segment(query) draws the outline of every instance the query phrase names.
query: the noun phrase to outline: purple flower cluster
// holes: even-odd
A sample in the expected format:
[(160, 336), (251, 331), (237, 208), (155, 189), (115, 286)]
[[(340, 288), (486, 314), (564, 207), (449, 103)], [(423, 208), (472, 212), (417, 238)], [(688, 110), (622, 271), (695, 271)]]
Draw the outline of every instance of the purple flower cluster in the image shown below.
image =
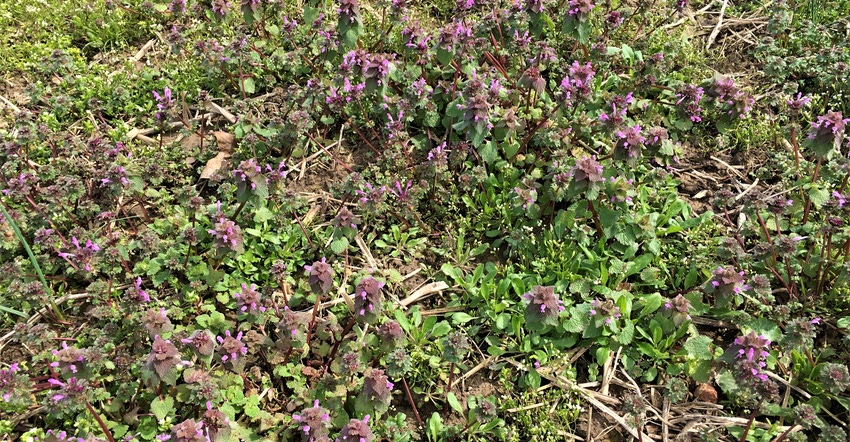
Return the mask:
[[(0, 369), (0, 397), (7, 403), (11, 403), (15, 397), (19, 396), (19, 390), (28, 388), (27, 376), (19, 373), (21, 370), (18, 363), (12, 363), (8, 369)], [(29, 395), (28, 390), (26, 390), (26, 394)]]
[(155, 91), (153, 91), (154, 98), (156, 99), (158, 112), (155, 115), (156, 120), (163, 122), (168, 118), (167, 114), (174, 106), (174, 102), (171, 91), (168, 87), (164, 87), (163, 95), (161, 95)]
[(217, 214), (216, 212), (217, 221), (214, 226), (214, 229), (209, 229), (208, 233), (214, 236), (214, 247), (218, 250), (232, 250), (241, 253), (243, 249), (243, 238), (240, 227), (233, 221), (224, 216), (221, 210), (221, 203), (217, 201)]
[(210, 440), (207, 435), (204, 434), (203, 427), (204, 427), (203, 422), (197, 422), (191, 419), (189, 419), (173, 426), (171, 430), (171, 436), (166, 439), (164, 438), (160, 440), (169, 440), (175, 442), (209, 442)]
[(640, 125), (636, 125), (624, 129), (615, 133), (619, 139), (614, 149), (614, 153), (613, 157), (618, 160), (624, 160), (631, 164), (635, 164), (640, 154), (646, 140), (642, 133)]
[(386, 186), (375, 187), (370, 183), (364, 181), (364, 190), (357, 190), (356, 193), (360, 198), (360, 202), (364, 204), (377, 204), (383, 202), (383, 197), (387, 190)]
[(844, 134), (847, 123), (850, 122), (850, 118), (843, 118), (842, 112), (830, 111), (826, 114), (818, 117), (816, 122), (811, 123), (812, 128), (808, 137), (816, 146), (818, 153), (824, 154), (833, 148), (837, 148), (844, 139)]
[(581, 159), (577, 159), (575, 165), (569, 173), (575, 183), (585, 185), (585, 186), (592, 183), (601, 183), (605, 181), (603, 174), (603, 167), (597, 160), (595, 155), (591, 156), (584, 155)]
[(586, 20), (589, 15), (591, 11), (595, 6), (591, 0), (570, 0), (569, 5), (568, 14), (572, 17), (581, 22)]
[(590, 316), (595, 318), (595, 327), (610, 326), (614, 320), (618, 319), (622, 316), (620, 308), (614, 304), (613, 300), (607, 299), (602, 302), (595, 299), (591, 301), (591, 308), (588, 312)]
[(360, 396), (368, 401), (379, 411), (386, 411), (391, 399), (391, 395), (394, 385), (385, 374), (383, 370), (370, 368), (364, 373), (364, 380), (363, 389)]
[(339, 228), (348, 229), (356, 229), (357, 225), (360, 221), (358, 217), (347, 208), (343, 206), (336, 215), (331, 222), (332, 225)]
[(172, 344), (170, 340), (164, 340), (158, 335), (156, 335), (153, 342), (151, 351), (148, 357), (146, 367), (154, 372), (161, 379), (165, 378), (170, 371), (177, 366), (183, 363), (180, 357), (178, 349)]
[(41, 439), (37, 437), (32, 440), (39, 442), (85, 442), (86, 439), (76, 437), (68, 435), (66, 431), (55, 431), (51, 429), (45, 432), (45, 438)]
[(165, 308), (160, 308), (159, 310), (153, 309), (148, 310), (142, 318), (142, 322), (147, 331), (153, 336), (169, 332), (173, 330), (173, 326), (168, 317)]
[(326, 262), (326, 258), (323, 257), (320, 261), (317, 261), (310, 265), (303, 266), (308, 273), (308, 282), (313, 292), (319, 294), (327, 294), (333, 286), (333, 270), (330, 265)]
[(377, 280), (371, 276), (364, 276), (358, 283), (355, 288), (355, 292), (353, 296), (355, 313), (362, 319), (367, 322), (373, 322), (379, 318), (382, 310), (382, 290), (386, 283)]
[(362, 420), (352, 419), (340, 430), (339, 437), (335, 440), (338, 442), (370, 442), (374, 441), (376, 437), (367, 424), (370, 418), (370, 415), (366, 414)]
[(298, 422), (299, 429), (302, 433), (302, 440), (307, 441), (329, 440), (327, 439), (331, 425), (331, 421), (328, 410), (320, 406), (318, 400), (315, 400), (313, 407), (306, 408), (299, 414), (293, 414), (293, 420)]
[(49, 378), (48, 382), (51, 386), (58, 387), (59, 391), (52, 394), (49, 399), (53, 405), (78, 405), (82, 403), (85, 397), (85, 393), (88, 386), (87, 381), (71, 377), (65, 383), (55, 378)]
[(237, 300), (237, 307), (241, 313), (256, 314), (263, 312), (265, 312), (266, 308), (260, 304), (261, 300), (261, 293), (255, 289), (258, 287), (253, 283), (249, 288), (245, 283), (241, 284), (242, 290), (234, 294), (234, 296)]
[(119, 183), (123, 186), (129, 185), (129, 181), (128, 176), (126, 169), (122, 166), (116, 164), (112, 164), (108, 169), (105, 177), (101, 179), (101, 187), (114, 183)]
[(359, 15), (359, 6), (356, 0), (340, 0), (340, 5), (338, 9), (338, 13), (340, 14), (340, 20), (344, 20), (350, 23), (354, 23)]
[(686, 321), (691, 319), (689, 312), (692, 303), (681, 294), (666, 302), (664, 306), (665, 308), (670, 314), (674, 323), (677, 327), (682, 325)]
[(376, 333), (380, 340), (380, 345), (383, 350), (387, 351), (401, 347), (404, 341), (405, 333), (398, 322), (393, 319), (382, 324), (377, 328)]
[(614, 130), (620, 128), (625, 123), (628, 107), (633, 101), (633, 93), (629, 92), (627, 95), (623, 96), (618, 95), (613, 98), (610, 105), (611, 107), (611, 113), (603, 112), (599, 117), (599, 121), (603, 123), (607, 129)]
[(677, 100), (675, 104), (683, 115), (690, 119), (691, 122), (698, 122), (702, 121), (701, 115), (702, 109), (700, 106), (700, 102), (704, 94), (703, 88), (692, 85), (686, 85), (676, 94)]
[(38, 179), (38, 177), (28, 173), (21, 173), (16, 177), (8, 180), (8, 188), (2, 190), (3, 194), (8, 196), (11, 194), (27, 195), (31, 193)]
[(731, 296), (740, 294), (750, 288), (745, 281), (745, 273), (742, 271), (738, 271), (733, 267), (726, 268), (719, 266), (713, 273), (713, 277), (706, 286), (706, 292), (711, 293), (715, 293), (719, 296)]
[(786, 103), (793, 114), (797, 114), (801, 111), (803, 107), (809, 105), (812, 97), (807, 96), (803, 96), (802, 93), (798, 93), (796, 98), (789, 98)]
[(526, 321), (531, 322), (549, 325), (556, 325), (561, 312), (565, 309), (563, 302), (555, 292), (554, 286), (534, 286), (530, 292), (522, 295), (526, 309), (525, 312)]
[(310, 319), (308, 314), (299, 312), (294, 312), (285, 305), (282, 318), (277, 325), (279, 339), (276, 345), (284, 351), (288, 351), (294, 348), (299, 348), (306, 343), (306, 333)]
[(234, 177), (240, 180), (241, 183), (249, 183), (252, 191), (256, 189), (256, 184), (255, 179), (261, 175), (263, 169), (257, 164), (256, 159), (252, 158), (241, 162), (237, 168), (233, 173)]
[(582, 66), (576, 59), (572, 64), (569, 70), (569, 74), (561, 81), (560, 85), (564, 93), (564, 99), (567, 105), (572, 105), (573, 101), (577, 102), (588, 99), (592, 94), (591, 83), (596, 73), (593, 69), (592, 64), (589, 62)]
[(145, 303), (150, 302), (151, 299), (147, 292), (141, 287), (142, 280), (141, 277), (137, 277), (132, 286), (127, 289), (125, 293), (131, 299), (136, 302), (140, 302)]
[(744, 380), (766, 382), (768, 379), (766, 374), (762, 371), (766, 365), (766, 360), (769, 355), (769, 347), (772, 342), (763, 335), (757, 335), (752, 331), (746, 335), (738, 337), (734, 340), (733, 349), (735, 353), (735, 360), (734, 367), (740, 378)]
[(53, 350), (52, 353), (58, 360), (53, 362), (49, 366), (60, 370), (64, 374), (76, 374), (85, 369), (86, 351), (73, 347), (69, 347), (66, 342), (62, 342), (62, 350)]
[(518, 201), (517, 205), (525, 210), (533, 206), (536, 200), (537, 196), (537, 190), (533, 188), (526, 188), (514, 187), (514, 193), (518, 196)]
[(221, 361), (224, 363), (229, 362), (234, 363), (242, 357), (247, 354), (248, 350), (247, 346), (242, 341), (243, 333), (240, 331), (234, 338), (231, 334), (229, 330), (225, 330), (225, 336), (218, 336), (216, 339), (219, 344), (218, 352), (222, 354)]
[(214, 353), (216, 345), (214, 334), (208, 330), (196, 330), (187, 338), (181, 340), (182, 343), (191, 347), (194, 352), (203, 357), (209, 357)]
[(85, 271), (91, 271), (90, 263), (94, 254), (100, 250), (99, 246), (90, 240), (87, 240), (85, 246), (81, 247), (77, 238), (73, 235), (72, 240), (72, 244), (75, 248), (74, 253), (70, 252), (62, 252), (58, 253), (58, 256), (64, 259), (77, 270), (81, 267), (85, 269)]

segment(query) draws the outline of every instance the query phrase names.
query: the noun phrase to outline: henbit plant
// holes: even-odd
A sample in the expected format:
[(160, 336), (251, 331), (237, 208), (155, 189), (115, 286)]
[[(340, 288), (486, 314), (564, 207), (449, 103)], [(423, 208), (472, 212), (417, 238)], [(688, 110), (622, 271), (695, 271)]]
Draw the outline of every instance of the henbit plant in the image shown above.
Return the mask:
[[(526, 390), (508, 398), (522, 409), (544, 381), (538, 371), (555, 364), (576, 371), (558, 355), (578, 347), (592, 349), (579, 364), (591, 379), (617, 349), (627, 372), (644, 382), (665, 381), (676, 394), (675, 375), (707, 382), (713, 369), (738, 373), (748, 382), (717, 378), (736, 405), (771, 397), (761, 386), (765, 369), (788, 366), (817, 398), (845, 407), (846, 363), (828, 350), (808, 350), (819, 330), (807, 307), (832, 325), (823, 308), (843, 302), (846, 272), (844, 116), (834, 111), (815, 119), (809, 138), (801, 143), (806, 97), (787, 98), (790, 144), (784, 183), (793, 195), (746, 201), (747, 222), (711, 257), (705, 245), (720, 229), (706, 212), (698, 217), (678, 195), (673, 173), (683, 151), (720, 135), (741, 144), (762, 128), (777, 132), (748, 87), (725, 76), (703, 77), (689, 42), (664, 35), (665, 10), (682, 12), (686, 1), (626, 10), (617, 5), (571, 0), (564, 15), (550, 2), (458, 2), (448, 20), (438, 22), (399, 2), (309, 2), (300, 10), (283, 3), (106, 3), (68, 12), (72, 33), (45, 40), (43, 31), (25, 38), (8, 62), (33, 81), (26, 91), (31, 100), (5, 131), (0, 174), (5, 219), (17, 242), (4, 238), (2, 284), (12, 294), (2, 310), (24, 318), (50, 304), (52, 326), (19, 324), (12, 336), (35, 354), (2, 372), (4, 406), (17, 411), (31, 404), (27, 381), (48, 410), (26, 437), (70, 437), (53, 427), (77, 428), (76, 436), (173, 440), (281, 437), (305, 439), (407, 437), (392, 403), (408, 402), (425, 437), (513, 439), (533, 436), (531, 414), (501, 421), (491, 399), (469, 397), (464, 405), (457, 397), (456, 369), (472, 363), (477, 345), (494, 357), (514, 352), (527, 360), (528, 370), (503, 374)], [(402, 277), (384, 269), (396, 262), (433, 265), (432, 251), (455, 261), (430, 274), (460, 286), (436, 302), (447, 302), (446, 318), (393, 306)], [(154, 52), (156, 65), (121, 76), (87, 59), (95, 48), (123, 45), (145, 34), (164, 36), (169, 53)], [(309, 164), (349, 173), (331, 186), (333, 203), (316, 226), (310, 200), (299, 196), (286, 173)], [(221, 160), (204, 138), (222, 94), (232, 96), (234, 144), (219, 139), (219, 154), (233, 155), (198, 183), (196, 165)], [(741, 352), (719, 358), (714, 343), (691, 320), (701, 315), (739, 319)], [(822, 423), (821, 436), (838, 437), (819, 405), (767, 412)], [(133, 127), (154, 126), (157, 149), (123, 141)], [(413, 393), (444, 407), (423, 421)], [(196, 148), (169, 142), (173, 130), (202, 139)], [(366, 155), (349, 166), (342, 155), (354, 141)], [(72, 336), (65, 319), (85, 316), (92, 322)], [(458, 425), (443, 424), (449, 408), (466, 418)], [(775, 298), (802, 302), (768, 310)], [(376, 260), (361, 259), (363, 243), (378, 255)], [(576, 416), (566, 407), (558, 413), (568, 425)], [(732, 198), (726, 198), (723, 217), (731, 222)], [(21, 17), (44, 12), (10, 6)], [(841, 103), (839, 92), (815, 104)], [(17, 15), (0, 14), (0, 23), (15, 22)], [(287, 410), (264, 409), (280, 400)], [(134, 30), (120, 34), (124, 19)], [(43, 59), (24, 61), (24, 51)]]

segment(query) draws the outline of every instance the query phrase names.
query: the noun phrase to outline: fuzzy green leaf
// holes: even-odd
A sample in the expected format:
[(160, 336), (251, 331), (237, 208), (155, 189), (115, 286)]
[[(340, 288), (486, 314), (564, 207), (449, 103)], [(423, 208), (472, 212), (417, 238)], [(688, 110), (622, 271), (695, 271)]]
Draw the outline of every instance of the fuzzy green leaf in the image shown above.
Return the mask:
[(167, 396), (163, 399), (155, 398), (151, 403), (151, 412), (156, 416), (158, 420), (162, 420), (174, 411), (174, 401), (171, 396)]

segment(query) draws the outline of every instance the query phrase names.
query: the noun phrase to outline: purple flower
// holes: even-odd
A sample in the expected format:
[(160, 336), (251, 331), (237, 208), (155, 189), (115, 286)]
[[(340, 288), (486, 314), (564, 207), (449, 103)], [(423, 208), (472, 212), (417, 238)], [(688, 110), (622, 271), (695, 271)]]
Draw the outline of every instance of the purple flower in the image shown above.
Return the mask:
[(170, 340), (164, 340), (158, 335), (156, 335), (150, 352), (147, 361), (147, 368), (152, 369), (160, 379), (164, 379), (170, 370), (182, 363), (179, 353), (176, 347), (172, 344)]
[(527, 209), (532, 206), (537, 199), (537, 189), (521, 189), (518, 187), (514, 187), (514, 192), (519, 199), (517, 205), (523, 208), (523, 209)]
[(62, 350), (53, 350), (52, 354), (56, 357), (58, 361), (51, 363), (50, 366), (58, 369), (64, 374), (76, 374), (80, 371), (85, 369), (85, 361), (86, 351), (73, 347), (69, 347), (66, 342), (62, 342)]
[(294, 348), (301, 348), (306, 342), (306, 333), (310, 320), (309, 314), (291, 311), (287, 305), (283, 312), (281, 321), (278, 322), (277, 327), (279, 338), (276, 345), (284, 351), (288, 351)]
[(677, 100), (675, 104), (678, 106), (679, 112), (688, 118), (693, 122), (700, 122), (702, 109), (699, 104), (704, 94), (703, 88), (692, 85), (686, 85), (676, 94)]
[(590, 62), (582, 66), (578, 61), (574, 61), (569, 70), (569, 74), (561, 81), (560, 85), (564, 93), (564, 99), (568, 105), (572, 105), (574, 101), (579, 102), (587, 99), (592, 95), (591, 83), (595, 75), (595, 73)]
[(383, 370), (371, 368), (368, 368), (364, 374), (364, 383), (360, 396), (371, 404), (378, 411), (384, 412), (388, 407), (391, 400), (391, 394), (394, 384), (388, 379)]
[(812, 128), (808, 137), (817, 155), (822, 156), (838, 148), (843, 140), (846, 124), (850, 122), (850, 118), (843, 118), (842, 112), (830, 111), (826, 114), (818, 117), (816, 122), (811, 123)]
[(222, 354), (221, 359), (224, 364), (229, 361), (234, 364), (238, 359), (247, 354), (248, 350), (247, 346), (241, 341), (243, 334), (241, 330), (234, 338), (231, 334), (229, 330), (225, 330), (225, 337), (219, 336), (216, 339), (219, 344), (218, 351)]
[(174, 102), (172, 98), (172, 94), (169, 88), (165, 86), (164, 91), (162, 96), (155, 91), (152, 92), (157, 102), (157, 107), (158, 111), (155, 117), (158, 121), (163, 122), (167, 117), (167, 113), (170, 109), (174, 107)]
[[(19, 396), (19, 390), (28, 388), (28, 377), (17, 373), (21, 370), (18, 363), (12, 363), (8, 369), (0, 369), (0, 397), (7, 403), (12, 402), (13, 395)], [(29, 393), (27, 390), (26, 392), (27, 396)]]
[(218, 250), (225, 249), (235, 251), (240, 254), (243, 250), (243, 238), (240, 227), (233, 221), (224, 216), (220, 209), (221, 205), (218, 201), (217, 206), (218, 210), (216, 215), (218, 220), (215, 224), (213, 229), (209, 229), (208, 233), (214, 236), (214, 247)]
[(557, 320), (560, 314), (565, 309), (563, 302), (555, 292), (554, 286), (534, 286), (531, 291), (523, 295), (523, 302), (526, 306), (525, 316), (527, 322), (537, 322), (553, 326), (557, 324)]
[(677, 327), (681, 325), (686, 321), (691, 319), (689, 312), (691, 305), (690, 301), (681, 294), (665, 303), (665, 309), (668, 311), (672, 318), (674, 323)]
[(347, 21), (350, 23), (354, 23), (356, 19), (359, 15), (359, 6), (356, 0), (340, 0), (340, 7), (338, 8), (338, 12), (340, 15), (340, 19)]
[(619, 139), (614, 149), (614, 158), (618, 160), (626, 160), (629, 164), (634, 164), (639, 156), (646, 140), (641, 131), (641, 125), (636, 125), (615, 133)]
[(256, 159), (252, 158), (241, 162), (236, 170), (233, 171), (234, 177), (238, 179), (240, 184), (250, 183), (251, 191), (256, 190), (256, 180), (261, 178), (262, 168), (257, 164)]
[(319, 293), (324, 294), (328, 293), (333, 286), (333, 270), (330, 265), (326, 262), (326, 258), (323, 257), (320, 261), (317, 261), (310, 265), (303, 266), (308, 273), (308, 282), (314, 293)]
[(724, 297), (728, 297), (739, 294), (751, 288), (745, 282), (745, 273), (742, 271), (736, 271), (733, 266), (725, 268), (720, 265), (713, 273), (713, 277), (705, 287), (706, 292), (711, 293), (715, 293), (719, 296)]
[(375, 204), (383, 202), (383, 196), (386, 191), (386, 186), (377, 187), (373, 187), (369, 182), (364, 182), (365, 190), (357, 190), (356, 193), (361, 197), (360, 202), (365, 204), (368, 203)]
[(397, 348), (402, 346), (405, 337), (405, 333), (398, 322), (394, 320), (391, 320), (384, 323), (376, 329), (376, 333), (380, 340), (381, 347), (386, 351)]
[(77, 239), (74, 235), (72, 238), (72, 244), (75, 248), (74, 253), (68, 252), (62, 252), (58, 253), (58, 256), (64, 259), (78, 270), (81, 266), (87, 271), (91, 271), (90, 262), (94, 254), (100, 250), (99, 246), (88, 239), (85, 246), (81, 247)]
[(199, 356), (211, 356), (216, 348), (215, 335), (208, 330), (196, 330), (188, 338), (180, 340), (182, 343), (190, 346)]
[(595, 327), (610, 326), (614, 320), (619, 319), (621, 316), (620, 308), (614, 304), (613, 300), (607, 299), (602, 302), (595, 299), (590, 302), (591, 308), (589, 311), (589, 316), (593, 317)]
[(766, 359), (769, 355), (769, 347), (772, 342), (763, 335), (757, 335), (752, 331), (746, 335), (736, 338), (732, 347), (735, 357), (734, 367), (742, 379), (756, 380), (763, 382), (767, 381), (767, 375), (761, 371), (766, 365)]
[(807, 96), (803, 96), (802, 93), (798, 93), (796, 98), (789, 98), (786, 103), (791, 111), (796, 114), (805, 106), (809, 105), (812, 97)]
[(209, 442), (209, 438), (204, 435), (202, 422), (197, 422), (191, 419), (189, 419), (173, 426), (171, 430), (172, 441), (177, 442)]
[(577, 160), (575, 165), (570, 172), (574, 182), (586, 184), (593, 183), (600, 183), (605, 181), (605, 178), (602, 176), (603, 172), (603, 166), (597, 161), (596, 156), (590, 156), (584, 155), (582, 158)]
[(150, 297), (148, 294), (141, 286), (142, 281), (141, 277), (137, 277), (137, 278), (134, 282), (132, 287), (128, 288), (125, 293), (132, 299), (137, 302), (141, 302), (146, 303), (151, 301)]
[(572, 17), (579, 21), (584, 21), (595, 6), (591, 0), (570, 0), (569, 5), (568, 14)]
[(56, 405), (67, 403), (72, 404), (78, 404), (82, 403), (85, 396), (85, 391), (88, 385), (87, 381), (83, 380), (79, 380), (75, 377), (71, 377), (65, 382), (52, 378), (48, 378), (48, 383), (55, 387), (59, 387), (59, 391), (55, 392), (50, 396), (50, 400)]
[(376, 437), (367, 424), (368, 420), (370, 419), (370, 415), (366, 414), (362, 420), (352, 419), (341, 430), (336, 442), (370, 442), (374, 441)]
[(160, 308), (159, 310), (153, 309), (148, 310), (142, 318), (142, 322), (151, 335), (153, 336), (172, 331), (173, 330), (173, 326), (168, 317), (165, 308)]
[(709, 94), (719, 102), (726, 102), (732, 99), (739, 91), (739, 90), (732, 79), (720, 76), (715, 79), (712, 89)]
[(249, 287), (243, 282), (241, 292), (234, 293), (234, 296), (237, 300), (237, 307), (242, 313), (253, 314), (258, 314), (258, 312), (263, 312), (267, 309), (260, 304), (261, 297), (261, 293), (256, 290), (257, 286), (253, 284)]
[(311, 441), (319, 441), (328, 436), (331, 425), (331, 421), (328, 410), (319, 406), (319, 401), (315, 399), (313, 407), (302, 410), (300, 414), (293, 414), (293, 420), (298, 422), (299, 430), (303, 433), (302, 440)]
[(355, 288), (354, 299), (354, 309), (356, 314), (366, 322), (373, 322), (379, 318), (382, 310), (382, 289), (385, 283), (377, 280), (371, 276), (365, 276), (360, 280)]
[(331, 222), (332, 225), (339, 228), (350, 229), (356, 229), (357, 227), (356, 223), (360, 221), (358, 217), (351, 212), (347, 207), (343, 206)]

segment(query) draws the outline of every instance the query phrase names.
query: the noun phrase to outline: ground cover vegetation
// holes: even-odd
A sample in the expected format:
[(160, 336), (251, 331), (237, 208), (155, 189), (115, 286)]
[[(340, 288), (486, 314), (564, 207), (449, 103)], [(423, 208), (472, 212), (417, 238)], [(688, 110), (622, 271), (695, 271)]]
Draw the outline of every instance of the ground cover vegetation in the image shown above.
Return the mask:
[(706, 3), (683, 0), (341, 1), (193, 0), (0, 1), (0, 136), (0, 435), (10, 440), (41, 441), (457, 441), (600, 440), (847, 440), (850, 280), (848, 88), (850, 5), (845, 1)]

